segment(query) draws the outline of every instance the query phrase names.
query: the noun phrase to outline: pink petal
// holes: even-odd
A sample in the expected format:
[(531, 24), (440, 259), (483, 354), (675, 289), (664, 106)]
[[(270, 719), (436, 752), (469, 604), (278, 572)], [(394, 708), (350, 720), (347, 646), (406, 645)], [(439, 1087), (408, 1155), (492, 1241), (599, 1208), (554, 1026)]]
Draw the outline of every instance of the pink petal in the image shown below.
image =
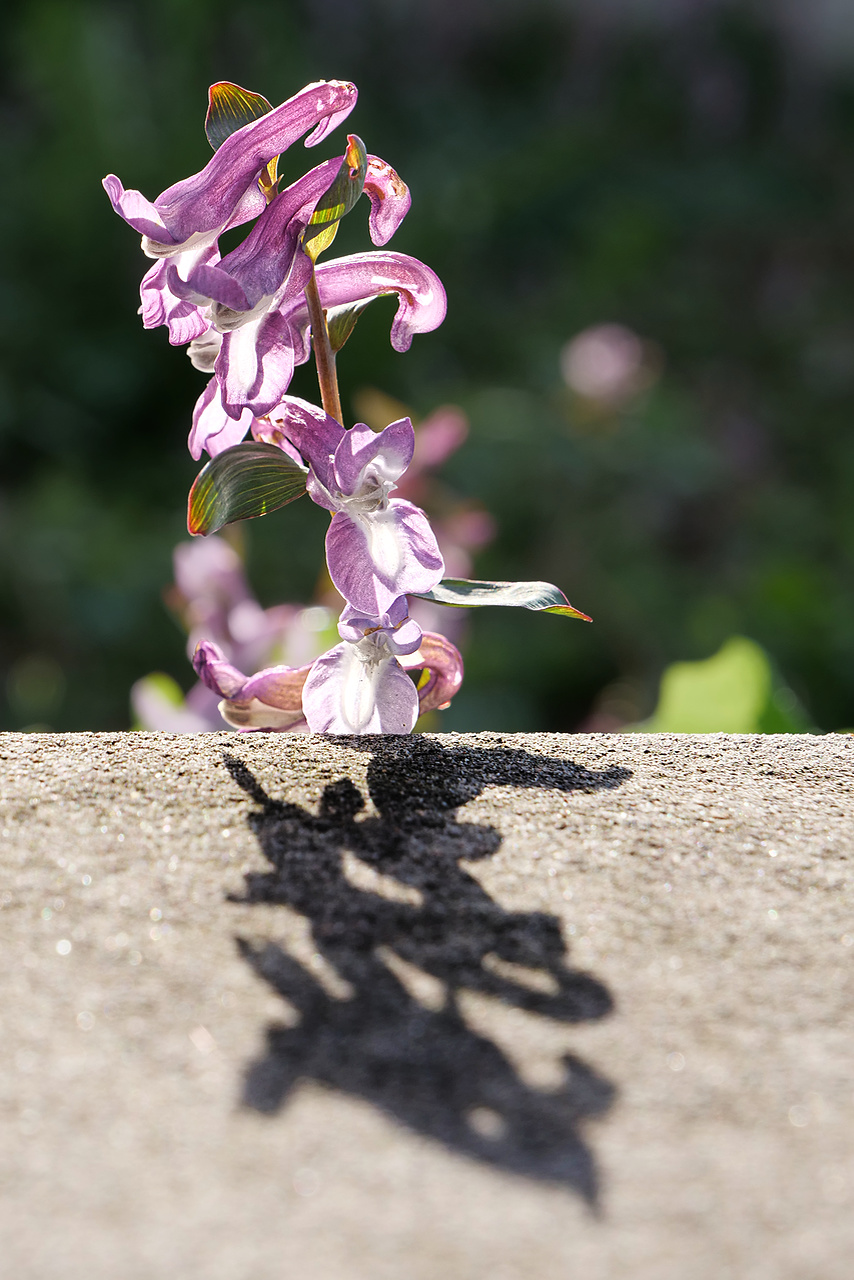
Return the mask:
[(239, 419), (247, 411), (260, 418), (277, 405), (286, 391), (293, 375), (293, 345), (288, 320), (278, 312), (272, 312), (225, 334), (215, 365), (216, 374), (221, 390), (223, 407), (229, 416)]
[(244, 241), (214, 266), (203, 263), (186, 274), (186, 283), (183, 287), (170, 278), (170, 285), (179, 296), (196, 300), (202, 297), (235, 311), (251, 311), (265, 298), (272, 299), (280, 290), (298, 259), (301, 268), (285, 295), (289, 297), (301, 292), (311, 272), (311, 264), (299, 247), (300, 237), (318, 201), (334, 180), (341, 163), (340, 159), (332, 159), (313, 169), (275, 197), (262, 213)]
[(302, 689), (311, 668), (310, 664), (299, 668), (280, 666), (268, 668), (248, 678), (226, 659), (220, 647), (208, 641), (199, 641), (193, 659), (193, 665), (200, 679), (208, 688), (221, 695), (224, 700), (219, 709), (226, 722), (238, 728), (288, 729), (298, 727), (303, 718), (302, 705)]
[(376, 662), (364, 661), (356, 645), (344, 642), (315, 660), (303, 690), (303, 708), (311, 732), (341, 734), (388, 733), (403, 734), (411, 732), (418, 714), (418, 696), (414, 684), (395, 658), (389, 656)]
[(222, 700), (219, 704), (219, 712), (228, 725), (238, 730), (295, 731), (304, 731), (308, 727), (302, 710), (296, 711), (288, 711), (274, 708), (256, 699), (245, 701)]
[[(447, 306), (444, 288), (435, 272), (414, 257), (390, 251), (357, 254), (319, 264), (315, 272), (321, 301), (326, 310), (391, 293), (399, 294), (399, 306), (392, 325), (391, 342), (395, 349), (402, 352), (409, 348), (414, 334), (432, 331), (444, 321)], [(303, 301), (299, 299), (287, 307), (294, 329), (304, 336), (311, 325)]]
[(201, 336), (208, 327), (208, 322), (202, 314), (198, 306), (174, 294), (169, 287), (167, 273), (169, 264), (163, 259), (154, 264), (144, 276), (140, 286), (141, 312), (144, 328), (151, 329), (165, 323), (169, 330), (169, 340), (172, 345), (181, 345)]
[(412, 460), (415, 438), (410, 419), (404, 418), (376, 433), (364, 424), (357, 424), (344, 434), (335, 452), (334, 473), (339, 491), (346, 495), (355, 494), (367, 472), (382, 480), (397, 481)]
[[(345, 429), (320, 407), (297, 397), (283, 396), (280, 402), (268, 414), (269, 419), (291, 442), (325, 489), (330, 490), (334, 484), (332, 465), (335, 452), (345, 434)], [(318, 490), (309, 477), (309, 491), (313, 500), (329, 509), (333, 509), (327, 496)]]
[(188, 447), (192, 457), (198, 461), (205, 450), (213, 457), (243, 440), (253, 425), (254, 417), (251, 411), (247, 409), (236, 419), (227, 414), (222, 403), (218, 381), (214, 376), (208, 383), (204, 391), (197, 401), (193, 415), (193, 422), (188, 440)]
[(427, 668), (431, 677), (419, 691), (420, 713), (445, 708), (460, 688), (464, 672), (462, 656), (455, 646), (443, 636), (435, 633), (424, 632), (419, 650), (401, 659), (401, 665), (407, 670)]
[(430, 590), (442, 577), (443, 563), (433, 532), (423, 511), (407, 502), (391, 499), (386, 509), (354, 521), (347, 513), (339, 512), (334, 515), (326, 537), (327, 564), (333, 584), (349, 604), (371, 616), (379, 616), (388, 611), (394, 600), (401, 595)]
[(371, 155), (368, 159), (368, 167), (363, 190), (371, 202), (369, 225), (372, 242), (379, 247), (385, 245), (395, 232), (410, 208), (411, 198), (408, 188), (392, 167), (379, 157)]

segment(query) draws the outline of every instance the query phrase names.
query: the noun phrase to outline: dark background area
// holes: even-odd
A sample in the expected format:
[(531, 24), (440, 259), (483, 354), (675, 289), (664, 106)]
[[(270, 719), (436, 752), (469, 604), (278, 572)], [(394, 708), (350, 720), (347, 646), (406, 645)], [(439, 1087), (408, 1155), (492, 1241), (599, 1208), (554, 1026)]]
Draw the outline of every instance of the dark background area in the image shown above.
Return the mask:
[[(229, 78), (280, 102), (313, 78), (354, 79), (361, 98), (348, 124), (411, 185), (414, 207), (390, 247), (422, 258), (441, 275), (450, 298), (447, 322), (401, 357), (387, 343), (394, 302), (385, 299), (366, 313), (339, 362), (345, 408), (360, 387), (379, 387), (423, 416), (444, 402), (460, 404), (471, 418), (471, 437), (443, 468), (447, 484), (487, 506), (500, 532), (478, 559), (477, 576), (552, 580), (595, 619), (593, 627), (515, 611), (484, 610), (471, 620), (465, 687), (441, 727), (570, 730), (610, 708), (625, 722), (650, 714), (665, 666), (710, 655), (734, 633), (759, 642), (820, 730), (854, 725), (854, 430), (854, 21), (831, 7), (774, 5), (419, 0), (293, 0), (258, 2), (35, 0), (6, 9), (0, 170), (3, 175), (0, 424), (0, 726), (81, 729), (127, 728), (129, 685), (155, 668), (191, 685), (182, 634), (161, 602), (196, 466), (185, 449), (191, 410), (204, 382), (162, 329), (145, 334), (135, 310), (144, 262), (134, 233), (112, 213), (99, 181), (109, 171), (151, 196), (208, 161), (203, 125), (208, 83)], [(321, 562), (325, 514), (305, 500), (246, 528), (249, 574), (263, 604), (310, 599)], [(580, 395), (562, 375), (561, 352), (576, 335), (598, 324), (623, 324), (643, 342), (643, 376), (617, 400)], [(280, 166), (287, 181), (341, 148), (341, 129), (312, 153), (295, 146)], [(335, 253), (370, 247), (359, 210), (341, 233)], [(291, 392), (317, 400), (311, 365), (298, 371)]]

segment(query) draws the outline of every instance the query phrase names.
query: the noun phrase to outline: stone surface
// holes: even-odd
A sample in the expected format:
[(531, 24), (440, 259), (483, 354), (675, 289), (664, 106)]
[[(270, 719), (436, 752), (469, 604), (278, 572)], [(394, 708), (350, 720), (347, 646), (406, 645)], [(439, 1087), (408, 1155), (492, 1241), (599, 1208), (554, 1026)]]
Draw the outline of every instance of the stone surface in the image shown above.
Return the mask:
[(279, 1280), (527, 1280), (850, 1280), (854, 1255), (853, 738), (817, 737), (478, 735), (334, 741), (274, 734), (0, 736), (0, 961), (3, 977), (0, 1095), (0, 1272), (20, 1280), (151, 1280)]

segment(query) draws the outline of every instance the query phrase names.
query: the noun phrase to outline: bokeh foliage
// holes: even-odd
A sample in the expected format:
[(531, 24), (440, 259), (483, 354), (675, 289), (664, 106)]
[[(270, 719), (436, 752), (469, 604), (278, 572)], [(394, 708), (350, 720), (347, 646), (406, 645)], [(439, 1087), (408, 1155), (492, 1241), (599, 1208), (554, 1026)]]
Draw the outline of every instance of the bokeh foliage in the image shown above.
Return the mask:
[[(477, 564), (478, 577), (548, 579), (595, 619), (593, 627), (518, 611), (481, 611), (472, 621), (467, 683), (444, 728), (562, 729), (649, 716), (666, 664), (709, 657), (734, 633), (759, 642), (817, 727), (854, 724), (854, 429), (854, 74), (807, 62), (752, 5), (710, 5), (664, 27), (598, 23), (565, 0), (461, 4), (347, 0), (224, 3), (220, 0), (32, 0), (7, 10), (0, 165), (4, 176), (0, 524), (0, 657), (5, 673), (2, 727), (108, 728), (128, 725), (127, 688), (153, 668), (190, 683), (181, 636), (160, 602), (196, 468), (184, 448), (191, 408), (203, 382), (161, 331), (144, 334), (134, 310), (143, 262), (133, 233), (113, 215), (99, 181), (108, 170), (150, 195), (203, 165), (209, 153), (202, 127), (207, 83), (227, 77), (279, 101), (313, 78), (353, 78), (362, 92), (351, 126), (411, 184), (414, 208), (392, 245), (433, 265), (449, 290), (448, 321), (400, 357), (387, 344), (392, 301), (369, 309), (340, 359), (344, 405), (361, 386), (376, 385), (422, 414), (456, 401), (471, 415), (471, 439), (446, 465), (447, 481), (494, 512), (501, 533)], [(581, 329), (612, 320), (630, 327), (657, 352), (657, 378), (619, 407), (591, 409), (561, 381), (560, 350)], [(320, 563), (324, 515), (303, 499), (246, 530), (251, 577), (264, 603), (310, 598)], [(285, 180), (341, 148), (337, 133), (310, 155), (299, 147), (282, 162)], [(340, 232), (336, 253), (369, 246), (358, 210)], [(292, 391), (317, 399), (309, 368), (300, 370)]]

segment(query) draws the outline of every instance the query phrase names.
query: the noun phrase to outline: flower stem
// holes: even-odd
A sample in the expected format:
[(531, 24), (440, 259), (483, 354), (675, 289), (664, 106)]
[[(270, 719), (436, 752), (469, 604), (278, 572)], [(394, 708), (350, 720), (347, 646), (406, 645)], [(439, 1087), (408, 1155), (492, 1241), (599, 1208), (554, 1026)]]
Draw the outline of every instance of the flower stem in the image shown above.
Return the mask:
[(315, 275), (313, 271), (310, 279), (305, 288), (305, 295), (311, 324), (312, 344), (316, 365), (323, 408), (328, 415), (343, 425), (343, 417), (336, 373), (336, 358), (331, 346), (325, 314), (321, 304)]

